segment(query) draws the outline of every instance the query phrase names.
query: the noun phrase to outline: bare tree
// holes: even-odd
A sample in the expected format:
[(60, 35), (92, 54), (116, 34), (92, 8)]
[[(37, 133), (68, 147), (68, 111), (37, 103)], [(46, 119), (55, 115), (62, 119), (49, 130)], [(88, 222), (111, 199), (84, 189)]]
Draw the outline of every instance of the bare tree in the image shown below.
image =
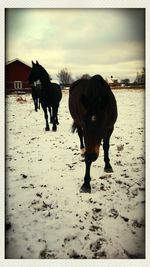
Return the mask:
[(122, 79), (121, 82), (122, 84), (129, 85), (130, 81), (130, 79), (128, 78), (124, 78), (126, 79)]
[(81, 78), (84, 79), (90, 79), (92, 77), (88, 74), (83, 74)]
[(61, 70), (57, 75), (58, 78), (60, 83), (63, 85), (67, 85), (66, 86), (71, 84), (73, 81), (71, 74), (67, 69), (68, 68), (65, 68)]
[(83, 79), (90, 79), (92, 77), (88, 74), (83, 74), (81, 75), (76, 77), (76, 80)]
[(135, 84), (144, 85), (145, 83), (145, 68), (143, 67), (140, 73), (138, 71), (136, 77), (134, 81)]

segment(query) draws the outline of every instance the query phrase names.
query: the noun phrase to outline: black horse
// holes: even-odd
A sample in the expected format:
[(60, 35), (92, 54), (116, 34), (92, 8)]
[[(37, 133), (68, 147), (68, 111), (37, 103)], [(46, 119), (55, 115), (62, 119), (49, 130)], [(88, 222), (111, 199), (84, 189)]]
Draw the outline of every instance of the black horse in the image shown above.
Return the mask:
[(36, 61), (36, 63), (35, 64), (32, 60), (32, 68), (31, 72), (29, 76), (29, 83), (31, 84), (40, 79), (41, 87), (40, 102), (43, 110), (46, 122), (46, 126), (45, 130), (48, 131), (50, 130), (48, 120), (48, 114), (47, 109), (49, 110), (50, 114), (50, 121), (53, 125), (52, 129), (53, 131), (57, 131), (57, 124), (59, 124), (57, 115), (58, 113), (59, 104), (62, 97), (61, 87), (58, 84), (50, 82), (49, 75), (45, 69)]
[(103, 139), (104, 159), (105, 165), (104, 170), (107, 172), (112, 172), (113, 170), (110, 163), (109, 156), (109, 142), (111, 134), (112, 134), (117, 117), (117, 106), (115, 98), (109, 86), (105, 80), (99, 75), (95, 75), (88, 80), (86, 79), (81, 79), (73, 83), (70, 88), (69, 93), (69, 109), (72, 117), (74, 121), (73, 126), (73, 130), (77, 130), (80, 140), (80, 148), (85, 150), (84, 157), (85, 155), (86, 172), (85, 170), (84, 182), (81, 188), (81, 192), (91, 192), (90, 179), (91, 181), (90, 172), (91, 163), (97, 159), (99, 154), (99, 148)]
[(32, 98), (34, 103), (34, 107), (36, 112), (38, 111), (39, 108), (40, 110), (40, 98), (41, 90), (40, 85), (35, 85), (37, 86), (32, 86), (31, 89)]

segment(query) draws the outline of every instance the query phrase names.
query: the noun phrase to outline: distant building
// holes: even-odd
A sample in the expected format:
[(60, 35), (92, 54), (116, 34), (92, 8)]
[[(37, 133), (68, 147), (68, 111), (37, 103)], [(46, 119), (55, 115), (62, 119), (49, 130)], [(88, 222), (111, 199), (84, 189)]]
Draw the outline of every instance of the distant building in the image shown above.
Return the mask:
[(120, 85), (121, 83), (120, 78), (115, 77), (111, 76), (107, 78), (106, 79), (107, 83), (112, 87), (115, 87)]
[(20, 92), (29, 92), (31, 89), (31, 87), (28, 81), (28, 78), (31, 71), (31, 67), (22, 61), (18, 59), (14, 59), (14, 60), (7, 62), (5, 68), (5, 89), (6, 93), (15, 92), (13, 91)]

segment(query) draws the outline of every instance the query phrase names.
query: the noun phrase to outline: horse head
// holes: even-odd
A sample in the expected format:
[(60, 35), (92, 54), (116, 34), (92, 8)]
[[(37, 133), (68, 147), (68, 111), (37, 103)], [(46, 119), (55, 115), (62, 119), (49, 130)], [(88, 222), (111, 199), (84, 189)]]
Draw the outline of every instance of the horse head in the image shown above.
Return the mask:
[(102, 124), (103, 110), (101, 109), (100, 100), (98, 99), (92, 103), (86, 96), (82, 95), (81, 99), (82, 103), (86, 111), (83, 120), (83, 129), (85, 141), (85, 156), (87, 160), (94, 161), (98, 158), (99, 154), (99, 148), (101, 143), (102, 135), (101, 130), (102, 132), (102, 127), (100, 127), (98, 126)]
[(41, 80), (41, 76), (42, 72), (41, 74), (41, 68), (42, 68), (40, 64), (39, 64), (37, 60), (35, 64), (32, 60), (32, 67), (31, 72), (28, 79), (29, 81), (29, 83), (33, 84), (35, 81), (40, 80)]
[(84, 94), (81, 95), (81, 102), (85, 110), (85, 114), (83, 118), (83, 127), (85, 142), (85, 156), (87, 160), (94, 161), (98, 158), (99, 154), (99, 150), (101, 142), (102, 139), (106, 130), (108, 122), (106, 114), (108, 114), (108, 96), (104, 86), (99, 86), (101, 80), (101, 76), (100, 79), (97, 74), (94, 78), (98, 79), (98, 85), (95, 83), (93, 87), (93, 83), (89, 84), (88, 89), (86, 95)]

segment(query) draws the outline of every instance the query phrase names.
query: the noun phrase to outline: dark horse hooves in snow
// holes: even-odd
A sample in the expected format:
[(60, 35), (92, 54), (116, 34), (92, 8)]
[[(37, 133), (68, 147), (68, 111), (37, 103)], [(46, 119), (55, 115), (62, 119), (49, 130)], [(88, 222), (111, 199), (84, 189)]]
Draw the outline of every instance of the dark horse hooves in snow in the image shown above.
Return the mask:
[(50, 123), (54, 124), (53, 125), (52, 129), (53, 131), (57, 131), (58, 119), (58, 110), (60, 101), (62, 97), (61, 87), (57, 84), (56, 83), (52, 83), (49, 78), (49, 75), (45, 69), (36, 61), (36, 63), (35, 64), (32, 60), (32, 67), (31, 72), (29, 76), (29, 83), (33, 84), (35, 81), (39, 80), (41, 84), (40, 101), (42, 108), (43, 109), (46, 122), (46, 126), (44, 130), (49, 131), (48, 113), (47, 110), (48, 108), (50, 115)]
[(83, 183), (83, 184), (80, 189), (80, 192), (83, 193), (91, 193), (91, 188), (90, 184)]
[(85, 149), (85, 171), (84, 182), (80, 190), (82, 192), (86, 192), (90, 193), (91, 191), (90, 180), (91, 182), (90, 170), (92, 162), (98, 158), (99, 152), (99, 148), (103, 140), (104, 158), (105, 165), (104, 170), (107, 172), (112, 172), (113, 170), (110, 163), (109, 154), (109, 143), (110, 137), (114, 129), (114, 125), (116, 121), (117, 117), (117, 104), (114, 95), (106, 81), (99, 75), (95, 75), (88, 80), (86, 79), (82, 79), (78, 80), (71, 85), (69, 92), (69, 109), (74, 122), (72, 127), (74, 132), (76, 129), (79, 136), (80, 142), (80, 147), (82, 150)]

